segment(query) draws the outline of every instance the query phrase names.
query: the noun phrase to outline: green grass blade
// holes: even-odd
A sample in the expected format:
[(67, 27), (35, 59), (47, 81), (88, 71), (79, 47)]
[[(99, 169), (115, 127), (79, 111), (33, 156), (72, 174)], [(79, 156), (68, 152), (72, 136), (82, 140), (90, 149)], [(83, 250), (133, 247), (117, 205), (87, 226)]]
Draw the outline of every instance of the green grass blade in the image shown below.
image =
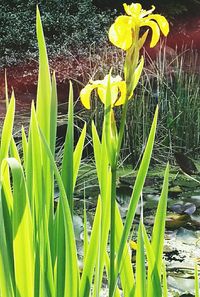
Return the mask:
[[(110, 261), (109, 256), (107, 251), (105, 254), (105, 265), (107, 276), (108, 280), (109, 279), (110, 267)], [(114, 297), (121, 297), (121, 293), (118, 287), (117, 286), (116, 284), (114, 295)], [(125, 293), (124, 296), (126, 296)], [(95, 296), (97, 295), (92, 295)], [(132, 296), (134, 296), (133, 294)]]
[(159, 275), (160, 277), (162, 265), (163, 250), (164, 240), (165, 224), (167, 207), (168, 189), (169, 169), (169, 165), (168, 163), (165, 172), (163, 186), (162, 190), (161, 195), (156, 213), (154, 225), (152, 235), (152, 248), (155, 254), (155, 259)]
[(94, 269), (98, 255), (99, 250), (99, 246), (101, 222), (101, 200), (99, 197), (96, 210), (93, 226), (89, 244), (87, 253), (84, 264), (83, 271), (81, 279), (80, 286), (79, 296), (81, 297), (85, 297), (89, 296), (92, 283), (93, 273), (94, 275)]
[[(131, 256), (129, 250), (128, 244), (126, 244), (124, 248), (124, 251), (122, 255), (121, 263), (121, 268), (119, 272), (122, 288), (123, 288), (124, 296), (134, 296), (135, 284), (134, 274), (133, 271), (132, 267)], [(123, 231), (123, 227), (124, 228), (119, 209), (119, 208), (116, 202), (116, 231), (115, 235), (116, 243), (116, 252), (119, 248), (120, 242)]]
[(0, 240), (0, 294), (1, 296), (5, 296), (14, 297), (14, 291), (15, 285), (13, 271), (13, 267), (12, 263), (11, 258), (9, 255), (7, 243), (6, 232), (8, 231), (6, 226), (6, 222), (4, 220), (3, 208), (2, 199), (2, 185), (0, 182), (0, 235), (1, 233)]
[[(36, 114), (38, 125), (46, 139), (49, 146), (51, 145), (50, 140), (50, 132), (51, 126), (50, 117), (52, 116), (51, 111), (51, 95), (55, 90), (52, 93), (51, 86), (51, 79), (50, 74), (47, 54), (45, 42), (41, 20), (39, 10), (37, 6), (36, 21), (36, 27), (38, 43), (39, 51), (39, 71), (38, 80), (37, 95)], [(52, 181), (50, 182), (45, 182), (45, 185), (43, 187), (43, 196), (45, 196), (47, 213), (49, 224), (52, 224), (53, 195), (53, 188), (54, 182), (52, 178), (52, 175), (49, 160), (44, 151), (42, 149), (43, 171), (43, 181)], [(53, 124), (56, 125), (56, 123)]]
[[(163, 297), (168, 297), (168, 292), (167, 279), (166, 268), (164, 262), (162, 266), (163, 276)], [(194, 297), (199, 297), (199, 295), (198, 295)]]
[[(34, 194), (34, 188), (32, 187), (33, 181), (33, 166), (32, 149), (33, 145), (32, 144), (32, 134), (31, 127), (29, 127), (29, 130), (28, 141), (25, 140), (25, 152), (26, 156), (24, 158), (25, 163), (24, 164), (26, 180), (26, 182), (28, 193), (29, 199), (30, 201), (31, 211), (34, 217)], [(31, 120), (30, 121), (31, 123)]]
[(137, 176), (133, 190), (129, 206), (122, 236), (118, 253), (117, 252), (116, 270), (115, 275), (117, 275), (120, 269), (122, 256), (124, 249), (124, 247), (127, 241), (129, 235), (136, 210), (137, 206), (142, 190), (144, 184), (148, 169), (152, 152), (154, 141), (156, 129), (158, 113), (158, 109), (157, 107), (154, 117), (148, 140), (144, 154), (141, 163)]
[(93, 145), (95, 161), (96, 168), (98, 180), (101, 188), (101, 143), (99, 139), (99, 137), (94, 123), (92, 120), (92, 133)]
[(32, 190), (34, 202), (34, 206), (36, 223), (39, 225), (43, 218), (45, 208), (43, 207), (45, 206), (47, 201), (47, 197), (45, 197), (45, 193), (43, 190), (43, 167), (42, 150), (40, 136), (38, 124), (35, 111), (34, 103), (32, 103), (31, 110), (31, 119), (30, 123), (31, 135), (31, 142), (32, 146), (31, 153), (32, 151), (31, 161), (32, 177), (32, 181), (31, 185), (33, 188)]
[[(100, 194), (102, 201), (102, 211), (101, 234), (101, 242), (99, 252), (99, 256), (98, 260), (99, 260), (98, 270), (95, 276), (95, 282), (93, 295), (96, 296), (98, 295), (101, 287), (102, 278), (103, 274), (105, 259), (106, 254), (105, 254), (108, 237), (109, 230), (110, 226), (110, 199), (111, 191), (110, 193), (111, 183), (111, 172), (108, 161), (107, 155), (107, 151), (105, 137), (106, 136), (102, 135), (102, 145), (99, 139), (97, 131), (93, 122), (92, 124), (92, 132), (94, 152), (95, 160), (97, 175), (99, 182), (100, 190)], [(103, 134), (105, 133), (105, 129), (103, 129)]]
[[(136, 287), (135, 296), (146, 297), (146, 273), (145, 262), (144, 245), (141, 222), (138, 230), (137, 243), (136, 262)], [(155, 296), (157, 296), (156, 294)]]
[[(0, 165), (4, 158), (7, 158), (9, 150), (12, 137), (12, 133), (14, 120), (15, 106), (15, 100), (14, 93), (12, 93), (11, 99), (7, 110), (3, 125), (1, 138), (0, 155)], [(10, 232), (12, 228), (11, 226), (12, 222), (11, 221), (11, 217), (13, 206), (13, 202), (11, 189), (10, 182), (10, 177), (8, 168), (6, 168), (4, 174), (4, 180), (3, 184), (5, 201), (5, 204), (3, 200), (3, 204), (6, 209), (4, 215), (4, 219), (6, 220), (8, 228), (7, 233), (8, 233), (8, 237), (12, 235), (11, 234)]]
[[(57, 167), (55, 163), (54, 158), (49, 147), (47, 142), (41, 130), (40, 132), (42, 142), (47, 155), (49, 159), (55, 175), (60, 192), (60, 198), (61, 210), (63, 215), (63, 219), (65, 231), (65, 241), (66, 251), (65, 249), (66, 257), (65, 280), (64, 282), (65, 286), (65, 296), (74, 296), (74, 297), (78, 296), (79, 286), (79, 271), (78, 264), (76, 247), (75, 238), (72, 219), (70, 210), (66, 194), (65, 189), (61, 176)], [(59, 295), (56, 296), (59, 297)], [(63, 281), (63, 276), (62, 279)]]
[(66, 268), (64, 263), (66, 263), (66, 247), (65, 228), (64, 217), (62, 209), (61, 201), (59, 200), (56, 213), (57, 219), (57, 225), (55, 237), (56, 243), (56, 277), (55, 275), (56, 283), (56, 287), (55, 285), (56, 291), (56, 295), (57, 297), (62, 296), (64, 296), (65, 286), (63, 279), (65, 279), (65, 272)]
[(8, 107), (4, 122), (2, 131), (1, 140), (0, 159), (0, 165), (4, 158), (8, 157), (8, 154), (10, 143), (12, 136), (13, 125), (14, 121), (15, 105), (15, 100), (14, 93), (12, 93), (11, 99)]
[(57, 127), (57, 108), (58, 110), (57, 90), (55, 73), (54, 71), (52, 78), (52, 84), (51, 97), (51, 101), (50, 118), (50, 146), (53, 156), (55, 153), (56, 135)]
[(51, 81), (49, 67), (47, 54), (45, 42), (42, 25), (41, 21), (40, 14), (38, 7), (37, 6), (36, 21), (36, 27), (37, 35), (39, 50), (39, 74), (38, 78), (37, 99), (37, 116), (39, 125), (43, 133), (47, 140), (47, 141), (49, 145), (50, 137), (50, 126), (51, 104)]
[(15, 271), (16, 289), (17, 291), (16, 296), (19, 297), (34, 296), (34, 259), (33, 236), (33, 225), (28, 197), (22, 168), (16, 159), (12, 158), (8, 158), (3, 161), (2, 167), (9, 165), (12, 173), (13, 181), (13, 202), (14, 200), (13, 209), (13, 243), (14, 265)]
[(147, 288), (147, 297), (153, 297), (155, 296), (160, 297), (162, 296), (162, 292), (161, 283), (155, 259), (155, 255), (150, 242), (147, 235), (145, 227), (142, 225), (143, 238), (144, 240), (146, 250), (148, 267), (148, 271)]
[(10, 156), (14, 158), (20, 163), (21, 163), (21, 161), (18, 151), (15, 141), (12, 135), (10, 145)]
[(54, 286), (53, 273), (52, 260), (51, 256), (50, 243), (50, 239), (48, 229), (48, 221), (46, 212), (45, 211), (43, 223), (41, 226), (40, 231), (40, 242), (39, 240), (40, 248), (40, 272), (42, 277), (43, 283), (41, 282), (40, 281), (41, 287), (42, 292), (45, 292), (43, 293), (44, 294), (40, 293), (40, 296), (47, 296), (45, 297), (51, 296), (55, 296)]
[(199, 289), (199, 280), (198, 267), (196, 262), (195, 267), (195, 297), (199, 297), (200, 296)]
[(73, 172), (73, 191), (75, 186), (78, 173), (79, 167), (80, 167), (80, 163), (82, 155), (83, 149), (86, 133), (86, 124), (84, 124), (84, 126), (80, 136), (74, 152), (73, 155), (73, 167), (74, 165)]
[(69, 97), (68, 106), (68, 125), (67, 130), (64, 147), (64, 153), (62, 165), (62, 170), (61, 174), (63, 182), (67, 196), (70, 209), (72, 215), (73, 211), (73, 171), (74, 167), (73, 160), (73, 153), (74, 137), (74, 133), (73, 112), (73, 90), (71, 82), (70, 83)]
[(88, 249), (89, 242), (88, 235), (87, 220), (87, 216), (86, 207), (85, 196), (84, 199), (84, 248), (83, 246), (84, 250), (84, 259), (83, 263), (85, 263), (85, 261)]
[(21, 130), (22, 140), (22, 146), (23, 154), (24, 168), (26, 168), (27, 162), (27, 156), (28, 144), (25, 132), (23, 125)]

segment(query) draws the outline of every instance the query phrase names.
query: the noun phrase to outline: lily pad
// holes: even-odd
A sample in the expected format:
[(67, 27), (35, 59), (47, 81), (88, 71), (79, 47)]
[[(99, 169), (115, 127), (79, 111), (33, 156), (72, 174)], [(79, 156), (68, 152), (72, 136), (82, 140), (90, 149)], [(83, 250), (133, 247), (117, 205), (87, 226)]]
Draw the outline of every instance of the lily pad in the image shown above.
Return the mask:
[(174, 194), (182, 193), (183, 190), (182, 189), (179, 185), (175, 185), (177, 186), (174, 186), (170, 188), (169, 189), (169, 193), (176, 193)]
[(174, 230), (179, 228), (182, 227), (186, 226), (188, 222), (192, 221), (191, 220), (190, 216), (187, 214), (169, 214), (171, 215), (167, 215), (166, 222), (166, 227), (170, 229), (170, 230)]

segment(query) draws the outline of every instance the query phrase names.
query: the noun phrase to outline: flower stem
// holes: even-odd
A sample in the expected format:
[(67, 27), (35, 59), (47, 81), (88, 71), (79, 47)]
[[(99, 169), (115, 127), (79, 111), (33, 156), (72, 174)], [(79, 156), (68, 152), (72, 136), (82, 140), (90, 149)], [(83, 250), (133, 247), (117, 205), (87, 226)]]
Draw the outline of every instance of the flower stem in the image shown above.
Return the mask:
[(111, 176), (112, 174), (111, 181), (111, 208), (110, 212), (111, 218), (110, 239), (110, 280), (109, 293), (109, 297), (111, 297), (114, 295), (115, 285), (115, 242), (115, 208), (116, 190), (116, 164), (111, 170)]

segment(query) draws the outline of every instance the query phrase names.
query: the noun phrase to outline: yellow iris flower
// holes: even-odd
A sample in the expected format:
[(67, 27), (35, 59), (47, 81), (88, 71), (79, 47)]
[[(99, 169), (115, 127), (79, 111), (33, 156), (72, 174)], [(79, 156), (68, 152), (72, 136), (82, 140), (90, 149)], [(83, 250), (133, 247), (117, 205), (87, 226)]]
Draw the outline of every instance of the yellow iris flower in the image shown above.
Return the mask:
[(154, 47), (159, 40), (160, 36), (160, 30), (164, 36), (167, 36), (169, 32), (169, 24), (165, 17), (161, 15), (157, 14), (151, 14), (155, 9), (154, 5), (151, 10), (143, 10), (141, 4), (137, 3), (132, 3), (131, 5), (123, 4), (124, 8), (127, 15), (119, 16), (115, 21), (110, 28), (109, 33), (109, 38), (112, 43), (116, 46), (124, 50), (128, 50), (134, 42), (134, 33), (140, 29), (140, 27), (150, 27), (152, 30), (152, 35), (150, 45), (150, 47)]
[[(80, 97), (81, 101), (85, 108), (90, 109), (91, 106), (90, 103), (91, 92), (95, 89), (97, 89), (97, 92), (99, 97), (104, 104), (106, 103), (106, 93), (109, 75), (106, 75), (104, 79), (102, 80), (91, 81), (82, 89), (80, 93)], [(118, 106), (124, 104), (126, 97), (126, 84), (119, 75), (115, 77), (110, 76), (111, 97), (112, 108), (114, 106)]]

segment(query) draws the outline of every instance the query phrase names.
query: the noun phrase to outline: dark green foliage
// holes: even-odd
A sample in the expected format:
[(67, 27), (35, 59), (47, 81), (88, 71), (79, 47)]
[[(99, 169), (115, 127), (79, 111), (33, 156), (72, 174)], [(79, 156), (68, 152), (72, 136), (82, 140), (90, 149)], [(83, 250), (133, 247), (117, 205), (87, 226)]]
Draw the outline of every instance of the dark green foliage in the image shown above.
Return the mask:
[(137, 2), (141, 3), (144, 8), (149, 9), (151, 5), (155, 5), (157, 10), (158, 11), (168, 16), (173, 16), (182, 14), (190, 12), (191, 14), (196, 13), (194, 14), (199, 14), (200, 8), (200, 1), (198, 0), (189, 0), (191, 1), (185, 0), (143, 0), (137, 1), (129, 0), (123, 1), (125, 0), (93, 0), (94, 5), (104, 10), (104, 9), (111, 8), (111, 9), (115, 8), (119, 10), (123, 10), (122, 6), (125, 1), (127, 4), (131, 4), (133, 2)]
[(1, 0), (0, 9), (0, 57), (1, 64), (7, 64), (12, 63), (21, 58), (32, 56), (34, 56), (37, 51), (37, 47), (35, 33), (35, 16), (36, 4), (39, 4), (47, 46), (50, 54), (62, 53), (65, 50), (89, 46), (93, 42), (102, 42), (105, 38), (105, 32), (112, 20), (111, 14), (109, 11), (103, 12), (92, 4), (90, 0), (60, 0), (40, 0), (39, 3), (35, 0)]

